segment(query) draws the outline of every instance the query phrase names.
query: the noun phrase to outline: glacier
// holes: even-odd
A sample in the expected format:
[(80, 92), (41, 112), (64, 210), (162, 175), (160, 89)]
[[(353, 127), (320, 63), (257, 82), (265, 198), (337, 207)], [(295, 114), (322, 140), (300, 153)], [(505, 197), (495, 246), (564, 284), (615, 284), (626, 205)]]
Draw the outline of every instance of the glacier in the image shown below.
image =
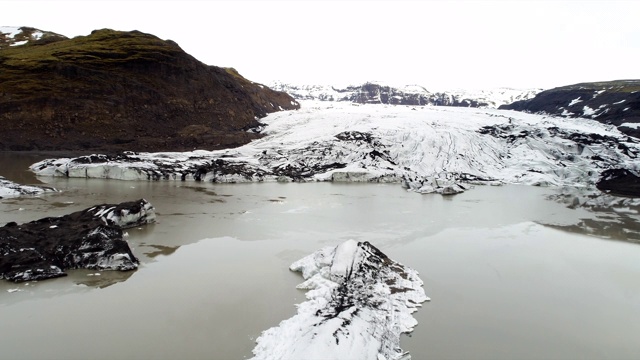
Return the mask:
[(370, 243), (348, 240), (334, 247), (326, 247), (293, 263), (289, 270), (301, 272), (305, 281), (296, 288), (307, 290), (307, 301), (297, 305), (297, 314), (276, 326), (265, 331), (256, 340), (256, 346), (253, 351), (253, 360), (297, 359), (350, 359), (407, 360), (411, 357), (399, 347), (400, 334), (412, 332), (417, 323), (411, 314), (424, 302), (429, 300), (422, 287), (423, 283), (416, 271), (390, 259)]
[(182, 180), (222, 182), (295, 181), (393, 182), (419, 193), (456, 194), (476, 184), (518, 184), (544, 186), (594, 187), (606, 169), (624, 169), (634, 174), (640, 174), (638, 139), (622, 134), (613, 126), (582, 118), (567, 118), (493, 109), (451, 107), (357, 104), (337, 102), (302, 101), (302, 109), (273, 113), (262, 119), (263, 137), (239, 148), (211, 151), (197, 150), (185, 152), (97, 154), (70, 158), (48, 159), (31, 165), (30, 169), (38, 175), (129, 180)]

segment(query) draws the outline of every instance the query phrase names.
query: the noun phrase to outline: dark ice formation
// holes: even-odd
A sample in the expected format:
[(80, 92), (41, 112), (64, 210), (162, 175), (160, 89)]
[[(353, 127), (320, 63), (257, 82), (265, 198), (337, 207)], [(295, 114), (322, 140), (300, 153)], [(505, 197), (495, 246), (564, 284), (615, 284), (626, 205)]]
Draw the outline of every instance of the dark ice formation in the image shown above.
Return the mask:
[(100, 205), (59, 217), (48, 217), (19, 225), (13, 221), (0, 228), (0, 278), (16, 282), (39, 280), (65, 276), (65, 270), (82, 268), (100, 270), (119, 270), (123, 271), (136, 269), (139, 261), (133, 254), (124, 237), (123, 229), (142, 225), (155, 221), (155, 208), (144, 199), (116, 204), (106, 204)]

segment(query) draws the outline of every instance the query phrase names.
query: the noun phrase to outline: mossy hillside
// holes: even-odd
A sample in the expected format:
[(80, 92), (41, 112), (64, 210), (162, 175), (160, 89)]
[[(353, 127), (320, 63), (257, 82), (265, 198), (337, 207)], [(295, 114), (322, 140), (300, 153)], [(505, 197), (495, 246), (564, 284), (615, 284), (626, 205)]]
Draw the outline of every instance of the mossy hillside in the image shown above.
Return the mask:
[[(182, 51), (178, 46), (139, 32), (126, 33), (106, 29), (93, 32), (90, 36), (83, 36), (44, 45), (30, 44), (0, 50), (0, 67), (4, 70), (0, 74), (0, 92), (21, 96), (39, 96), (32, 90), (41, 90), (45, 83), (50, 89), (50, 93), (42, 95), (69, 95), (69, 89), (93, 88), (108, 81), (112, 76), (119, 77), (126, 74), (122, 71), (133, 70), (140, 66), (159, 66), (178, 67), (176, 60)], [(43, 76), (54, 76), (52, 80), (43, 79)], [(56, 84), (52, 81), (58, 79), (61, 83)]]
[[(204, 64), (184, 52), (176, 43), (137, 31), (125, 32), (104, 29), (95, 31), (90, 35), (42, 45), (30, 45), (0, 50), (0, 105), (4, 109), (0, 116), (0, 125), (5, 130), (0, 140), (0, 148), (28, 149), (32, 148), (68, 146), (68, 139), (76, 143), (70, 147), (99, 148), (116, 144), (127, 150), (179, 149), (195, 144), (202, 147), (217, 148), (235, 145), (230, 139), (236, 137), (239, 145), (249, 140), (244, 130), (257, 124), (256, 119), (276, 110), (296, 108), (288, 95), (274, 91), (243, 78), (238, 72)], [(211, 130), (203, 134), (209, 140), (203, 142), (190, 136), (188, 141), (179, 136), (181, 129), (191, 125), (205, 126)], [(21, 138), (20, 145), (12, 146), (13, 138)], [(39, 141), (41, 137), (48, 140), (43, 144)]]

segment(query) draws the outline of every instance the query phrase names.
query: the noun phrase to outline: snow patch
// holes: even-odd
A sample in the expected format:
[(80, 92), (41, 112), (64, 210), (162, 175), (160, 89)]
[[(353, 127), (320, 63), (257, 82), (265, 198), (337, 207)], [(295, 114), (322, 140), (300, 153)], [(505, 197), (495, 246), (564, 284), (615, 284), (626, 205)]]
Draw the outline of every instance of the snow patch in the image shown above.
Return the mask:
[(29, 42), (28, 40), (24, 40), (22, 41), (15, 42), (9, 46), (13, 46), (11, 47), (15, 46), (20, 46), (28, 43)]
[(583, 108), (583, 115), (586, 116), (591, 116), (595, 114), (595, 110), (585, 105)]
[(13, 39), (16, 35), (22, 32), (22, 30), (20, 30), (20, 27), (6, 26), (0, 26), (0, 33), (4, 34), (6, 37), (11, 38)]
[(577, 98), (572, 100), (568, 105), (570, 107), (580, 102), (582, 102), (581, 97), (579, 97)]

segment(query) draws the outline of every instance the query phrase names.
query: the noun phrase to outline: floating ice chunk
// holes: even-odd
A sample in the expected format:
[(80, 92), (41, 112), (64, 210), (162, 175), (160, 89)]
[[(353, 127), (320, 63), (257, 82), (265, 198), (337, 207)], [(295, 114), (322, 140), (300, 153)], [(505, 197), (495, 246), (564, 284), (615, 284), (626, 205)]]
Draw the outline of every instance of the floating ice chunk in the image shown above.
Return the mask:
[(144, 224), (155, 222), (156, 216), (154, 206), (144, 199), (142, 199), (135, 202), (129, 202), (116, 205), (101, 205), (88, 209), (89, 212), (93, 212), (95, 217), (102, 218), (105, 223), (109, 222), (123, 229), (134, 227)]
[(0, 198), (15, 197), (23, 195), (36, 195), (41, 194), (47, 192), (54, 192), (58, 190), (48, 187), (44, 187), (21, 185), (16, 183), (8, 180), (1, 176), (0, 177)]
[(277, 326), (267, 330), (256, 340), (257, 344), (253, 351), (255, 360), (292, 359), (382, 359), (391, 360), (410, 359), (410, 355), (399, 347), (400, 335), (412, 331), (417, 322), (411, 315), (424, 301), (428, 301), (417, 272), (390, 259), (371, 244), (349, 240), (335, 247), (326, 247), (292, 264), (290, 270), (300, 271), (306, 280), (298, 288), (307, 289), (307, 301), (298, 305), (298, 314), (284, 321)]

